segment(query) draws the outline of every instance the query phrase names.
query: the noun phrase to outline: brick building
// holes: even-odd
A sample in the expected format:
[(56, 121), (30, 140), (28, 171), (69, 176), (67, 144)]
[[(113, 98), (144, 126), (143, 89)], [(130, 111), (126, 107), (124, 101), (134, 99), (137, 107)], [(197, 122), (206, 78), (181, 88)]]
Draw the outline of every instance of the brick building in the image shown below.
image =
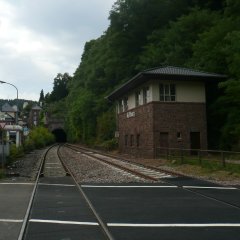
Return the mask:
[(31, 108), (31, 110), (29, 114), (29, 121), (28, 119), (29, 123), (28, 122), (29, 126), (30, 127), (38, 126), (40, 123), (40, 114), (42, 110), (42, 108), (36, 105), (35, 106)]
[(198, 149), (207, 149), (207, 143), (206, 96), (206, 85), (209, 83), (217, 82), (225, 79), (227, 77), (219, 74), (201, 72), (189, 69), (168, 66), (148, 70), (141, 72), (110, 94), (107, 98), (111, 101), (117, 102), (117, 120), (119, 143), (119, 148), (120, 152), (148, 158), (153, 158), (157, 148), (175, 148)]

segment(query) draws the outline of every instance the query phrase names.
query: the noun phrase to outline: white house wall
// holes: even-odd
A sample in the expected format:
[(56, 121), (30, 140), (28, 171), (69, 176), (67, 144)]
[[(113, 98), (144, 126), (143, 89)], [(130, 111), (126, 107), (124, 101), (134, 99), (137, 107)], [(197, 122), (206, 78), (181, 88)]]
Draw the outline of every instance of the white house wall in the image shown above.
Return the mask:
[(182, 82), (176, 83), (176, 101), (179, 102), (194, 102), (205, 103), (205, 86), (203, 82), (191, 82), (185, 81), (187, 82)]
[[(152, 80), (137, 88), (132, 91), (127, 95), (128, 99), (128, 110), (135, 108), (135, 92), (139, 90), (141, 91), (141, 95), (140, 104), (141, 106), (143, 103), (143, 88), (149, 86), (150, 95), (149, 98), (149, 102), (155, 101), (159, 101), (159, 85), (160, 83), (167, 84), (175, 84), (176, 88), (176, 102), (188, 102), (205, 103), (205, 86), (204, 82), (200, 82), (180, 81), (164, 81)], [(119, 113), (119, 108), (118, 111)]]

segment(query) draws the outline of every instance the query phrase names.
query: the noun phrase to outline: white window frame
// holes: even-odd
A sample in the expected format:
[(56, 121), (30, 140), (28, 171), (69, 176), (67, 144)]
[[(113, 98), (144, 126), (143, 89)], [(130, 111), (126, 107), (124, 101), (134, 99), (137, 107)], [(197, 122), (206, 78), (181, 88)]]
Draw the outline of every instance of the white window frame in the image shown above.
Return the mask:
[(163, 102), (175, 102), (176, 100), (176, 85), (171, 83), (166, 84), (160, 83), (159, 86), (159, 100)]
[(136, 92), (135, 90), (135, 107), (137, 107), (141, 105), (141, 90), (137, 90)]
[(119, 113), (122, 113), (123, 111), (123, 102), (121, 98), (118, 102), (118, 107)]
[(128, 96), (125, 96), (123, 99), (123, 109), (124, 111), (128, 111)]
[(150, 88), (151, 87), (147, 86), (143, 88), (143, 104), (145, 104), (149, 102), (150, 100)]

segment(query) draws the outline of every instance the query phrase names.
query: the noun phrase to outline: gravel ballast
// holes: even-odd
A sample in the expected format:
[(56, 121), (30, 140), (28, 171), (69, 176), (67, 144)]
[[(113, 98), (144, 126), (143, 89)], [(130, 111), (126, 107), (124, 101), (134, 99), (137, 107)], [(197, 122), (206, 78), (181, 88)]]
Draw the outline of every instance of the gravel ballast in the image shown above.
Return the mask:
[(67, 166), (73, 173), (76, 179), (80, 183), (123, 183), (140, 182), (138, 183), (145, 182), (152, 182), (140, 178), (131, 174), (132, 173), (127, 173), (114, 167), (94, 159), (84, 154), (79, 153), (67, 148), (60, 148), (60, 152)]
[[(65, 147), (61, 147), (60, 152), (67, 166), (73, 173), (79, 183), (151, 183), (151, 181), (140, 178), (117, 168), (99, 161), (79, 152), (77, 152)], [(175, 173), (184, 175), (209, 181), (223, 185), (236, 185), (240, 186), (240, 181), (239, 177), (224, 171), (220, 172), (204, 173), (200, 166), (181, 165), (179, 166), (170, 166), (166, 164), (166, 160), (154, 159), (150, 159), (130, 158), (126, 155), (121, 157), (133, 162), (139, 163), (146, 166), (149, 166)], [(15, 161), (6, 171), (7, 179), (22, 181), (35, 181), (37, 173), (41, 160), (46, 150), (45, 148), (40, 150), (36, 150)], [(118, 158), (121, 155), (115, 154)]]

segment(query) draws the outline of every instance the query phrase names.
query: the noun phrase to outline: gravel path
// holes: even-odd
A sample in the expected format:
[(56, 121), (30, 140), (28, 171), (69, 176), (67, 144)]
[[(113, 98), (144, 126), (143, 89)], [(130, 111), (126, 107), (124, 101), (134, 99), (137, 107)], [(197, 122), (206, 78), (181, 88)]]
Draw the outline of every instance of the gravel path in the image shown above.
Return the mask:
[(83, 183), (123, 183), (140, 182), (138, 183), (145, 182), (152, 182), (150, 181), (144, 180), (129, 173), (125, 173), (125, 172), (114, 167), (108, 165), (99, 161), (95, 160), (90, 157), (67, 148), (62, 147), (60, 150), (61, 155), (65, 160), (66, 165), (69, 167), (74, 174), (78, 182)]
[(13, 164), (6, 169), (7, 180), (16, 180), (16, 179), (20, 181), (34, 181), (36, 178), (38, 169), (40, 165), (41, 159), (45, 151), (45, 149), (40, 149), (42, 150), (35, 150), (21, 158), (17, 159)]

